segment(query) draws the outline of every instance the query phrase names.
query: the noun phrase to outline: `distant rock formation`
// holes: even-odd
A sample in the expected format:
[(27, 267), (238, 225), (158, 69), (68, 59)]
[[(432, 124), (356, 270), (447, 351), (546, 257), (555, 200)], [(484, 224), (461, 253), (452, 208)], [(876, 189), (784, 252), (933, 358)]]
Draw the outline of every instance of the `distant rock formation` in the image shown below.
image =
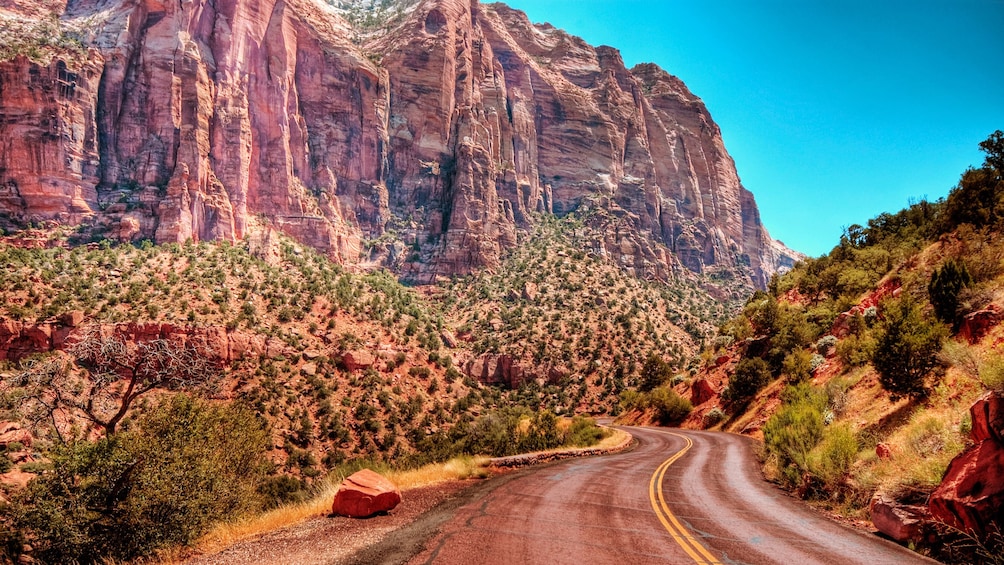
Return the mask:
[[(615, 48), (596, 47), (547, 25), (532, 25), (521, 11), (473, 0), (431, 0), (408, 4), (377, 33), (363, 34), (327, 4), (314, 0), (194, 0), (177, 4), (158, 0), (71, 0), (56, 6), (66, 41), (46, 43), (42, 58), (20, 55), (0, 63), (0, 226), (8, 230), (43, 221), (85, 226), (93, 234), (132, 240), (236, 240), (265, 227), (278, 229), (344, 263), (381, 264), (417, 281), (494, 266), (538, 213), (583, 213), (604, 230), (591, 247), (639, 275), (665, 277), (682, 268), (697, 272), (722, 269), (760, 287), (798, 256), (767, 236), (752, 194), (742, 186), (716, 125), (702, 102), (678, 79), (650, 63), (627, 69)], [(41, 0), (0, 2), (0, 16), (8, 22), (45, 18)], [(83, 45), (72, 53), (55, 47), (76, 39)]]

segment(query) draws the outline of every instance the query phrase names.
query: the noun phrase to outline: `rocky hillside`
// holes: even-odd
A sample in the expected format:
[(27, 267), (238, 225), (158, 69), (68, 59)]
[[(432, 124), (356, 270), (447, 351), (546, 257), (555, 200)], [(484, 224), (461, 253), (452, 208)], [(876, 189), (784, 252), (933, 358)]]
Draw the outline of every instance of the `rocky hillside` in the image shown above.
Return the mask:
[(10, 232), (46, 220), (77, 228), (80, 240), (110, 237), (126, 241), (237, 240), (273, 227), (345, 264), (384, 265), (417, 282), (496, 266), (540, 214), (600, 209), (621, 219), (620, 229), (596, 240), (597, 249), (633, 273), (665, 279), (682, 270), (738, 277), (760, 288), (795, 256), (767, 236), (751, 193), (743, 187), (707, 108), (680, 81), (652, 64), (626, 69), (616, 49), (594, 47), (558, 29), (530, 23), (524, 14), (502, 5), (456, 0), (414, 2), (358, 2), (203, 0), (179, 4), (148, 0), (9, 1), (0, 4), (0, 137), (0, 227)]
[(869, 519), (880, 532), (949, 562), (1000, 563), (1004, 500), (1004, 419), (1004, 237), (1004, 133), (998, 130), (979, 146), (988, 154), (984, 166), (967, 170), (946, 199), (936, 202), (921, 201), (895, 214), (882, 214), (862, 226), (852, 225), (828, 255), (802, 262), (749, 299), (740, 315), (723, 324), (697, 369), (669, 380), (670, 372), (647, 397), (628, 392), (624, 398), (631, 420), (669, 416), (686, 427), (722, 429), (763, 439), (765, 474), (800, 495), (853, 518)]

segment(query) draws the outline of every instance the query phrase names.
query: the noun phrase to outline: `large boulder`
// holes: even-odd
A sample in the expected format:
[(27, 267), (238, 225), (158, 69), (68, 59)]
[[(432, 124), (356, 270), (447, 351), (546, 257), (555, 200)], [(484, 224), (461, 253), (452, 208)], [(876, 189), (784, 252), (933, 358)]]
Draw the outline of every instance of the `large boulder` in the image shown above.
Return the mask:
[(975, 445), (952, 460), (939, 487), (930, 496), (928, 505), (933, 518), (953, 527), (981, 537), (1004, 526), (1004, 426), (1004, 398), (998, 393), (990, 392), (978, 399), (970, 409), (973, 424), (971, 437)]
[(342, 357), (345, 368), (349, 371), (353, 371), (367, 369), (371, 367), (375, 364), (376, 360), (375, 356), (367, 350), (354, 350), (345, 352)]
[(992, 392), (988, 392), (979, 398), (970, 408), (971, 419), (972, 423), (971, 437), (975, 444), (988, 439), (992, 439), (999, 443), (1004, 443), (1004, 396)]
[(871, 520), (876, 529), (883, 534), (901, 543), (921, 541), (924, 537), (924, 524), (931, 518), (925, 507), (901, 504), (881, 493), (876, 493), (870, 503)]
[(988, 308), (970, 313), (963, 319), (958, 332), (959, 336), (967, 340), (969, 343), (974, 344), (978, 342), (1004, 319), (1004, 314), (998, 306), (991, 304)]
[(717, 396), (717, 392), (715, 388), (708, 379), (702, 378), (694, 381), (691, 386), (691, 401), (695, 406), (708, 401)]
[(401, 494), (397, 487), (387, 479), (374, 471), (368, 469), (364, 469), (346, 478), (340, 486), (334, 498), (332, 509), (332, 514), (351, 517), (362, 518), (389, 511), (396, 507), (401, 502)]

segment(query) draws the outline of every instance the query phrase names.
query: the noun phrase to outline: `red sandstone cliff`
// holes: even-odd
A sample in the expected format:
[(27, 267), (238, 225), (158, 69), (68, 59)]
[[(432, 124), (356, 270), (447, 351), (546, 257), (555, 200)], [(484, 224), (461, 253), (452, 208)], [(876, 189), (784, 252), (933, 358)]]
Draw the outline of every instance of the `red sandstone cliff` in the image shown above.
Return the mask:
[(770, 239), (704, 104), (678, 80), (652, 64), (626, 69), (616, 49), (595, 48), (553, 27), (531, 25), (524, 14), (500, 4), (481, 5), (475, 0), (425, 0), (379, 32), (366, 36), (320, 0), (193, 0), (179, 3), (154, 0), (72, 0), (67, 3), (0, 0), (6, 29), (44, 20), (49, 8), (60, 14), (62, 37), (81, 41), (48, 42), (41, 50), (0, 61), (0, 228), (16, 229), (43, 219), (84, 226), (85, 231), (126, 239), (238, 239), (264, 226), (274, 226), (346, 263), (384, 263), (417, 280), (493, 266), (537, 212), (593, 211), (590, 221), (605, 229), (592, 247), (640, 274), (667, 277), (677, 268), (738, 270), (760, 286), (793, 255)]

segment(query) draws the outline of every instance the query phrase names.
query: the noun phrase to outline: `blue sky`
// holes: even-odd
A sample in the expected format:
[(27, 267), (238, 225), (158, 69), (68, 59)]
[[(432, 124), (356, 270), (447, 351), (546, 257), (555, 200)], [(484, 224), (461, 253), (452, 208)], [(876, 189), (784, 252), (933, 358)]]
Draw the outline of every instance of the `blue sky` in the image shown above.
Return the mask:
[(996, 129), (1004, 129), (1004, 0), (587, 0), (506, 0), (509, 5), (527, 12), (533, 22), (548, 22), (596, 44), (619, 48), (627, 65), (652, 61), (680, 78), (705, 102), (721, 130), (744, 185), (756, 195), (763, 221), (773, 237), (813, 257), (825, 253), (837, 243), (843, 227), (862, 223), (884, 211), (897, 212), (912, 199), (945, 197), (966, 168), (984, 162), (977, 145)]

